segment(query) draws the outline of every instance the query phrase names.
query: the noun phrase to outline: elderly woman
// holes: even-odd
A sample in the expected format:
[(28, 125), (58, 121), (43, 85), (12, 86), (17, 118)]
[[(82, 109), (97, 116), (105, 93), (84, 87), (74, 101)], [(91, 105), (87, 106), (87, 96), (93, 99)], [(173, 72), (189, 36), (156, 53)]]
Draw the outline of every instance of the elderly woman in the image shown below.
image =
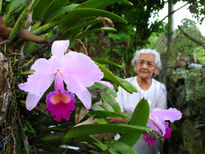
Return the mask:
[[(133, 58), (132, 63), (137, 74), (138, 75), (130, 78), (125, 79), (133, 84), (138, 90), (138, 93), (135, 93), (131, 94), (124, 90), (125, 89), (119, 88), (117, 95), (117, 102), (119, 103), (122, 112), (133, 112), (136, 106), (141, 99), (144, 98), (148, 100), (150, 104), (150, 111), (156, 108), (166, 109), (167, 107), (166, 93), (166, 88), (164, 84), (158, 81), (153, 78), (153, 75), (158, 74), (160, 69), (162, 69), (160, 57), (159, 53), (151, 49), (140, 49), (142, 50), (137, 50)], [(138, 152), (138, 154), (152, 154), (158, 153), (159, 149), (159, 144), (156, 144), (156, 146), (151, 146), (149, 147), (142, 138), (140, 138), (133, 148)]]

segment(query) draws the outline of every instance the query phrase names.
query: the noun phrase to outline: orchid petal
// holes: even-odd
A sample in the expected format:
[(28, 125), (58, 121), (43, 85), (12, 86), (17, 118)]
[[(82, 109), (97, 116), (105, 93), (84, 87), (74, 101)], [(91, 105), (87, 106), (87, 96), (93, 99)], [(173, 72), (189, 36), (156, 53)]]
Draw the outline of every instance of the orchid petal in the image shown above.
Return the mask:
[(82, 93), (78, 91), (81, 90), (85, 90), (87, 86), (88, 87), (99, 81), (103, 78), (103, 74), (96, 64), (91, 60), (91, 58), (81, 53), (73, 52), (71, 51), (63, 57), (60, 68), (63, 78), (69, 90), (70, 91), (74, 93)]
[(47, 62), (48, 64), (48, 60), (44, 58), (41, 58), (37, 59), (31, 67), (32, 70), (39, 71), (43, 68), (41, 67), (44, 66)]
[(52, 56), (53, 56), (60, 60), (61, 59), (63, 58), (65, 52), (66, 52), (69, 45), (69, 40), (62, 40), (58, 41), (54, 41), (54, 43), (53, 43), (51, 48)]
[(114, 89), (114, 87), (110, 82), (106, 81), (101, 81), (97, 82), (103, 84), (112, 89)]
[(176, 109), (174, 108), (169, 108), (168, 110), (158, 109), (160, 108), (155, 108), (155, 110), (154, 108), (150, 114), (155, 116), (157, 117), (162, 121), (168, 120), (172, 122), (175, 122), (173, 121), (177, 120), (181, 119), (182, 115), (182, 113)]
[(36, 72), (33, 74), (28, 76), (27, 82), (26, 83), (22, 83), (18, 85), (20, 89), (30, 93), (31, 94), (38, 96), (42, 95), (50, 86), (54, 80), (55, 77), (56, 65), (52, 63), (52, 60), (40, 59), (33, 64), (32, 68), (35, 69)]
[(163, 122), (163, 123), (165, 127), (165, 133), (163, 137), (164, 140), (170, 138), (171, 136), (171, 129), (169, 127), (169, 123), (167, 122)]
[(26, 101), (26, 106), (27, 110), (31, 111), (38, 103), (40, 99), (42, 96), (42, 95), (37, 96), (29, 93), (27, 96)]
[(157, 118), (159, 117), (156, 117), (152, 115), (151, 115), (147, 125), (148, 127), (153, 129), (159, 132), (160, 134), (164, 135), (165, 133), (165, 127), (162, 121)]
[(91, 97), (90, 92), (86, 89), (83, 91), (77, 92), (76, 94), (77, 96), (82, 102), (86, 108), (87, 109), (89, 110), (91, 107)]
[(61, 73), (59, 72), (56, 73), (55, 86), (55, 91), (62, 90), (60, 91), (64, 91), (64, 86), (63, 81), (61, 75)]
[(152, 138), (151, 139), (149, 135), (143, 135), (143, 138), (149, 147), (150, 146), (152, 145), (152, 146), (156, 143), (156, 139)]

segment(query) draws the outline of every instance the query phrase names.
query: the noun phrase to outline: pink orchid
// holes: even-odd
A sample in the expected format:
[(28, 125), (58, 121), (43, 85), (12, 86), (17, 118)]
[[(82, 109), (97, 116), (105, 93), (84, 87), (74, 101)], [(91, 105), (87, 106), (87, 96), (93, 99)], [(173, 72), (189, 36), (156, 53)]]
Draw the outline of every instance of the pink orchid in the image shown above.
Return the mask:
[(112, 89), (114, 89), (114, 87), (110, 82), (106, 81), (101, 81), (97, 82), (103, 84)]
[[(153, 129), (159, 133), (159, 134), (163, 136), (163, 139), (167, 139), (171, 137), (171, 129), (169, 127), (168, 122), (165, 121), (168, 120), (173, 123), (176, 120), (180, 120), (182, 116), (182, 113), (176, 109), (174, 108), (169, 108), (168, 110), (158, 109), (160, 108), (156, 108), (152, 110), (150, 114), (149, 119), (147, 126), (148, 127)], [(148, 135), (143, 135), (144, 140), (146, 141), (148, 145), (154, 145), (156, 141), (156, 138), (151, 137)]]
[[(62, 110), (62, 104), (59, 106), (49, 106), (52, 104), (57, 104), (60, 102), (66, 104), (68, 104), (74, 100), (74, 96), (68, 92), (64, 91), (63, 80), (67, 86), (67, 90), (71, 92), (76, 94), (77, 96), (82, 102), (87, 109), (90, 109), (91, 105), (91, 96), (87, 88), (88, 87), (99, 81), (103, 78), (103, 74), (95, 63), (87, 56), (81, 53), (73, 52), (75, 51), (70, 51), (69, 53), (65, 54), (69, 45), (69, 40), (64, 40), (60, 41), (55, 41), (52, 45), (51, 52), (52, 50), (52, 55), (50, 59), (46, 59), (42, 58), (38, 59), (32, 66), (31, 69), (35, 70), (35, 74), (29, 75), (26, 83), (22, 83), (18, 85), (21, 90), (28, 92), (28, 95), (26, 99), (26, 109), (31, 110), (36, 106), (46, 90), (50, 87), (55, 79), (55, 91), (47, 95), (47, 99), (46, 102), (48, 106), (48, 110), (52, 113), (50, 114), (54, 116), (59, 120), (60, 117), (64, 117), (66, 120), (64, 113), (61, 115), (59, 115)], [(73, 105), (70, 106), (70, 111), (74, 110), (73, 109)], [(59, 108), (59, 110), (55, 112), (53, 108)]]

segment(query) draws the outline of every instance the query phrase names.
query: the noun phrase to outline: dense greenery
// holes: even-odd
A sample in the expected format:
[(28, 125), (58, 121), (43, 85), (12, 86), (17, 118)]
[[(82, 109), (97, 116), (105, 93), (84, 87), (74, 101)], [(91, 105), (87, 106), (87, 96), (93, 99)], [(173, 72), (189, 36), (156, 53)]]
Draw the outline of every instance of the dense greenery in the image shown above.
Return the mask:
[[(150, 132), (148, 128), (138, 126), (146, 126), (149, 114), (149, 107), (146, 101), (142, 100), (136, 108), (134, 114), (124, 114), (120, 112), (120, 108), (115, 99), (118, 86), (122, 87), (126, 90), (131, 93), (137, 90), (133, 86), (121, 79), (135, 74), (130, 63), (133, 53), (138, 49), (145, 47), (154, 48), (162, 54), (167, 54), (167, 31), (163, 21), (155, 21), (150, 24), (150, 17), (157, 14), (167, 1), (155, 0), (138, 1), (134, 0), (90, 0), (86, 1), (82, 0), (12, 0), (0, 1), (0, 13), (1, 17), (0, 26), (0, 67), (0, 102), (1, 100), (0, 109), (0, 150), (4, 153), (93, 153), (97, 152), (112, 153), (124, 152), (125, 153), (135, 153), (131, 147), (137, 140), (140, 134)], [(85, 53), (90, 56), (104, 73), (104, 80), (109, 81), (115, 86), (115, 90), (98, 83), (89, 88), (92, 95), (93, 103), (89, 113), (77, 99), (76, 108), (68, 122), (64, 121), (57, 123), (52, 119), (46, 109), (44, 96), (37, 107), (31, 111), (25, 110), (25, 104), (26, 94), (18, 89), (17, 84), (26, 81), (27, 75), (33, 73), (30, 68), (35, 60), (42, 57), (46, 58), (50, 57), (50, 47), (53, 40), (69, 39), (71, 43), (70, 49)], [(205, 91), (204, 82), (205, 75), (204, 66), (198, 68), (189, 65), (192, 63), (197, 63), (203, 66), (205, 62), (204, 48), (189, 39), (178, 29), (174, 33), (171, 51), (169, 61), (167, 88), (168, 92), (168, 103), (169, 107), (174, 107), (183, 112), (183, 119), (172, 125), (172, 138), (164, 144), (163, 153), (201, 153), (204, 149), (204, 133), (205, 129), (204, 96)], [(174, 0), (173, 3), (180, 1), (188, 2), (189, 7), (192, 13), (201, 21), (204, 19), (205, 6), (204, 1), (186, 0)], [(201, 35), (194, 22), (188, 19), (183, 19), (181, 28), (196, 39), (205, 43), (205, 38)], [(110, 117), (119, 117), (131, 119), (132, 123), (128, 124), (108, 124)], [(122, 138), (118, 141), (113, 141), (113, 135), (117, 133), (121, 133)], [(81, 148), (73, 151), (72, 146)], [(138, 119), (144, 117), (142, 121)]]

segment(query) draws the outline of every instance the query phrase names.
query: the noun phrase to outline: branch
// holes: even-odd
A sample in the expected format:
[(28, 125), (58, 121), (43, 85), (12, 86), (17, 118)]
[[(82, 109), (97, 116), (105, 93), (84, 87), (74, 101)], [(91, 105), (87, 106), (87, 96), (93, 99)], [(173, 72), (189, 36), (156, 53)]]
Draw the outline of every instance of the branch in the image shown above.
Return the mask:
[(20, 126), (20, 128), (22, 140), (24, 144), (26, 152), (26, 154), (27, 154), (31, 153), (29, 151), (29, 145), (28, 140), (26, 134), (25, 134), (23, 129), (23, 125), (19, 116), (18, 117), (18, 122)]
[(183, 30), (180, 25), (179, 27), (178, 25), (178, 28), (182, 34), (190, 40), (197, 44), (201, 46), (205, 49), (205, 43), (199, 40), (197, 40), (185, 32)]
[(171, 12), (160, 21), (162, 21), (166, 19), (166, 18), (172, 14), (173, 14), (184, 7), (189, 4), (188, 1), (187, 3), (175, 10), (174, 10)]

